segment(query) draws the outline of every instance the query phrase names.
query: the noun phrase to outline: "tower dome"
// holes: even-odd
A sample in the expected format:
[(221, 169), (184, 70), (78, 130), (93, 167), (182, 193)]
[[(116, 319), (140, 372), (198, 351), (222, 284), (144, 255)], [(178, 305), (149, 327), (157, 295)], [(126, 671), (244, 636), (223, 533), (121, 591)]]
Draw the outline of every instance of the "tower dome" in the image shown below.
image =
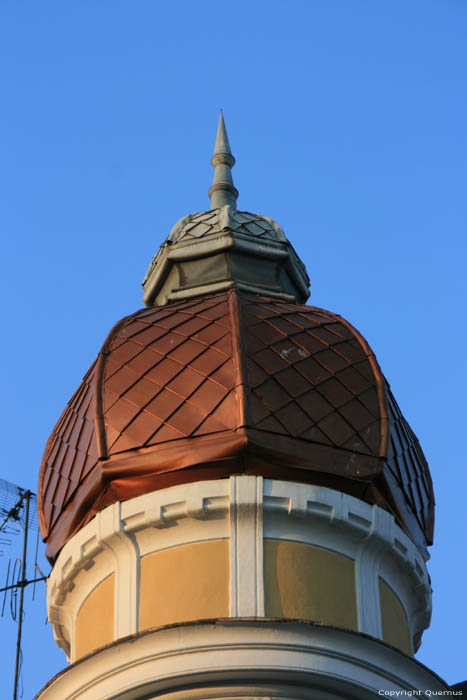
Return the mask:
[(186, 216), (177, 223), (151, 263), (143, 283), (145, 307), (117, 322), (48, 439), (40, 470), (38, 498), (40, 523), (52, 569), (47, 582), (47, 609), (57, 642), (72, 663), (37, 696), (42, 700), (93, 698), (97, 700), (252, 698), (352, 700), (415, 690), (446, 690), (445, 683), (412, 658), (431, 617), (431, 590), (426, 561), (432, 539), (434, 499), (429, 471), (421, 447), (399, 409), (369, 344), (349, 322), (331, 311), (307, 305), (309, 279), (306, 270), (279, 225), (267, 217), (238, 210), (231, 171), (234, 161), (221, 113), (212, 165), (211, 210)]
[(238, 211), (231, 171), (234, 162), (221, 113), (213, 161), (215, 171), (210, 211), (189, 215), (178, 222), (151, 263), (143, 283), (146, 307), (117, 322), (50, 436), (41, 465), (38, 495), (40, 521), (49, 559), (54, 560), (66, 542), (98, 512), (110, 504), (178, 484), (246, 474), (330, 487), (382, 508), (392, 514), (426, 559), (433, 532), (433, 493), (428, 467), (417, 439), (401, 413), (369, 345), (351, 324), (333, 312), (302, 304), (308, 297), (308, 277), (304, 266), (278, 224), (264, 216)]

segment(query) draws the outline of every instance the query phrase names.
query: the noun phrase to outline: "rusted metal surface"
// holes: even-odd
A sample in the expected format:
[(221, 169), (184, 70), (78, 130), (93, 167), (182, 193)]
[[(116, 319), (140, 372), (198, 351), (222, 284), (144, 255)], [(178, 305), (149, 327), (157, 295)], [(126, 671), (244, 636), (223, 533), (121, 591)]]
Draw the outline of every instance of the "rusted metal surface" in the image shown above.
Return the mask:
[(40, 473), (39, 502), (42, 532), (48, 543), (48, 555), (52, 560), (69, 537), (105, 505), (176, 484), (243, 473), (326, 485), (389, 509), (424, 553), (433, 535), (433, 497), (430, 475), (421, 448), (398, 408), (369, 345), (347, 321), (327, 311), (233, 291), (138, 312), (122, 320), (112, 329), (95, 364), (91, 368), (55, 428), (45, 451)]

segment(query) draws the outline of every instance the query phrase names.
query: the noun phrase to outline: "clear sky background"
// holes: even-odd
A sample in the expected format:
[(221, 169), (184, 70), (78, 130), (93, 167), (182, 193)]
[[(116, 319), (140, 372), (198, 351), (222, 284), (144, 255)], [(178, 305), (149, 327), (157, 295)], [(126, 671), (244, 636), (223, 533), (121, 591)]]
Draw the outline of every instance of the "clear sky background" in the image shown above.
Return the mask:
[[(176, 221), (189, 212), (209, 209), (210, 166), (219, 108), (223, 107), (236, 164), (233, 175), (240, 194), (238, 208), (270, 215), (280, 223), (307, 266), (313, 284), (310, 303), (338, 312), (355, 324), (372, 346), (404, 413), (419, 438), (431, 466), (437, 501), (435, 543), (432, 551), (433, 619), (417, 658), (451, 683), (466, 679), (466, 508), (467, 474), (464, 442), (466, 431), (466, 144), (467, 4), (464, 0), (253, 0), (240, 2), (131, 0), (0, 0), (0, 193), (2, 341), (0, 346), (2, 373), (0, 477), (36, 490), (38, 468), (48, 435), (115, 321), (141, 307), (141, 281), (151, 258)], [(28, 700), (66, 662), (63, 653), (55, 648), (43, 601), (28, 598), (24, 648), (24, 698)], [(0, 618), (1, 674), (9, 698), (16, 626)], [(10, 552), (6, 551), (0, 563), (0, 581)]]

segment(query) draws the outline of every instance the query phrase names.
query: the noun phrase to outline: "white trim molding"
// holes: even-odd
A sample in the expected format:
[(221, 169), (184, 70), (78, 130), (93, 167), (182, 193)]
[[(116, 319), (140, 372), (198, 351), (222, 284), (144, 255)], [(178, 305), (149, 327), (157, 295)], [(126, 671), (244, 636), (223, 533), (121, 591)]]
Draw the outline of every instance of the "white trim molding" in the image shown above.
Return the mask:
[(116, 503), (114, 507), (106, 509), (98, 513), (96, 518), (98, 543), (112, 553), (115, 564), (115, 635), (117, 639), (138, 632), (139, 594), (139, 566), (140, 560), (135, 540), (133, 534), (125, 531), (121, 515), (121, 503)]
[(262, 492), (263, 482), (262, 477), (246, 476), (234, 476), (229, 479), (230, 483), (230, 617), (251, 617), (264, 616), (263, 549), (263, 534), (262, 521), (263, 517), (262, 498)]

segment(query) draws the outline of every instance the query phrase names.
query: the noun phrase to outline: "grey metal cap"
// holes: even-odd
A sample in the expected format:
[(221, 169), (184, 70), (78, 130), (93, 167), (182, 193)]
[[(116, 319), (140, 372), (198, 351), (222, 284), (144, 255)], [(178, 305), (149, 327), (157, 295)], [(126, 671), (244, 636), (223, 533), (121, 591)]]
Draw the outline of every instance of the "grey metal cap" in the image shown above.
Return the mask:
[(143, 282), (144, 295), (143, 300), (146, 306), (158, 306), (174, 301), (223, 291), (236, 288), (291, 302), (303, 303), (309, 298), (309, 278), (304, 265), (285, 236), (281, 227), (269, 217), (236, 210), (238, 192), (233, 184), (231, 169), (235, 162), (231, 151), (222, 112), (219, 121), (214, 155), (211, 160), (215, 170), (213, 184), (208, 192), (211, 199), (211, 210), (188, 215), (178, 221), (150, 264)]

